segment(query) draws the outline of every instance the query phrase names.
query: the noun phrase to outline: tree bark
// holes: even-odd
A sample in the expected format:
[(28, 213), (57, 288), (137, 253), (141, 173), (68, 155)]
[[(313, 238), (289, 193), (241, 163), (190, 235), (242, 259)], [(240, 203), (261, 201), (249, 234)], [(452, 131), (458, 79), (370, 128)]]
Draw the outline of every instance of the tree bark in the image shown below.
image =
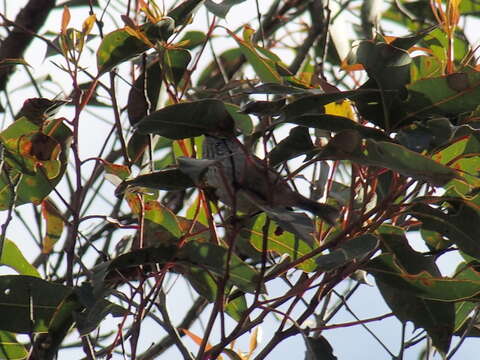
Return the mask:
[[(14, 22), (10, 22), (6, 21), (8, 26), (14, 26), (11, 31), (1, 44), (0, 49), (0, 61), (9, 58), (14, 59), (21, 58), (26, 49), (33, 39), (36, 34), (45, 22), (50, 12), (55, 6), (56, 0), (30, 0), (27, 4), (18, 14)], [(0, 67), (0, 91), (4, 91), (9, 78), (14, 71), (15, 65)]]

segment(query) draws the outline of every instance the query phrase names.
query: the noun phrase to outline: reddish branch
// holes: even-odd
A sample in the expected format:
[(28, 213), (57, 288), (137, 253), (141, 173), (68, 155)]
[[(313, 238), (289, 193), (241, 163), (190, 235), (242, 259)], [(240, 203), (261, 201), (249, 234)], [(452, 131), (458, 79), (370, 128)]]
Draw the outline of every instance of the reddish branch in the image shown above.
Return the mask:
[[(14, 22), (6, 21), (6, 26), (14, 26), (9, 34), (2, 42), (0, 48), (0, 60), (7, 59), (15, 59), (22, 58), (23, 54), (33, 39), (35, 35), (46, 21), (48, 15), (55, 5), (56, 0), (30, 0), (26, 6), (19, 12)], [(14, 65), (9, 66), (0, 67), (0, 91), (4, 91), (10, 75), (14, 72)]]

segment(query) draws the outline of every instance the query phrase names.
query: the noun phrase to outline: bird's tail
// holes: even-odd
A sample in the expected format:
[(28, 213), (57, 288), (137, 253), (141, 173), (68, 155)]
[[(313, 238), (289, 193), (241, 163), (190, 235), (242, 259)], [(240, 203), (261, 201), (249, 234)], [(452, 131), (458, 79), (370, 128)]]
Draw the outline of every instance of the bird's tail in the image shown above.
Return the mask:
[(331, 225), (334, 226), (341, 212), (336, 208), (330, 205), (316, 202), (307, 198), (302, 196), (303, 195), (298, 194), (300, 197), (296, 206), (300, 208), (308, 211), (318, 216), (324, 220)]

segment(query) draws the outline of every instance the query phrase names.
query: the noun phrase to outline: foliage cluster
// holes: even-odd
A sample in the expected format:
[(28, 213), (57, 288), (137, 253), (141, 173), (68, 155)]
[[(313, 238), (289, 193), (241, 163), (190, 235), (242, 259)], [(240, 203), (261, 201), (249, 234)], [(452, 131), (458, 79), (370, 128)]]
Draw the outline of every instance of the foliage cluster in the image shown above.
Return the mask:
[[(14, 107), (21, 101), (13, 90), (4, 94), (6, 116), (14, 119), (1, 131), (0, 208), (6, 216), (0, 234), (0, 263), (16, 273), (0, 276), (0, 359), (54, 359), (69, 332), (79, 332), (81, 341), (73, 343), (90, 359), (122, 353), (132, 359), (154, 359), (172, 346), (186, 359), (264, 359), (283, 341), (298, 334), (306, 340), (306, 359), (335, 359), (334, 351), (324, 336), (329, 329), (356, 326), (394, 316), (404, 325), (411, 321), (418, 330), (410, 338), (404, 333), (399, 351), (382, 345), (391, 358), (402, 359), (406, 350), (421, 343), (425, 359), (434, 350), (439, 357), (451, 358), (468, 337), (478, 336), (477, 303), (480, 292), (480, 161), (479, 102), (480, 68), (460, 20), (477, 18), (480, 7), (474, 0), (388, 1), (380, 12), (371, 1), (328, 2), (319, 0), (272, 0), (266, 13), (259, 10), (250, 24), (237, 29), (225, 29), (223, 20), (247, 0), (187, 0), (168, 4), (136, 1), (68, 1), (64, 8), (51, 11), (63, 15), (59, 32), (35, 33), (35, 41), (48, 43), (47, 57), (69, 78), (73, 88), (68, 99), (44, 99), (50, 80), (30, 79), (39, 96), (26, 100), (20, 111)], [(335, 226), (297, 211), (267, 207), (257, 214), (232, 213), (205, 188), (204, 173), (213, 162), (201, 160), (203, 136), (238, 137), (252, 153), (263, 153), (265, 162), (312, 199), (329, 203), (342, 211)], [(365, 282), (369, 273), (392, 313), (344, 324), (332, 324), (333, 316), (348, 308), (347, 301)], [(198, 294), (181, 324), (174, 324), (169, 315), (167, 286), (172, 278), (182, 279)], [(94, 114), (109, 109), (112, 120), (99, 155), (83, 159), (80, 151), (91, 131), (96, 131)], [(20, 233), (7, 237), (7, 230), (14, 221), (22, 222), (36, 244), (36, 258), (29, 262), (19, 249)], [(347, 36), (338, 26), (342, 14), (351, 11), (359, 24), (352, 33), (363, 40), (352, 42), (349, 55), (343, 59), (340, 49)], [(151, 320), (167, 334), (147, 350), (140, 340), (146, 318)], [(262, 346), (257, 342), (258, 328), (270, 316), (278, 317), (278, 326)], [(437, 261), (455, 252), (461, 258), (454, 273), (443, 277)], [(3, 58), (0, 67), (29, 72), (28, 58)], [(80, 30), (69, 25), (79, 6), (90, 10)], [(192, 29), (192, 19), (207, 13), (207, 26), (201, 31)], [(249, 352), (241, 352), (234, 342), (251, 332)], [(401, 37), (386, 36), (384, 27), (393, 25), (409, 34)], [(202, 334), (189, 328), (202, 315), (207, 321)], [(233, 47), (217, 52), (218, 36), (230, 39)], [(105, 27), (105, 13), (124, 23), (114, 28)], [(62, 105), (74, 110), (70, 119), (54, 115)], [(118, 328), (102, 327), (108, 314), (117, 318)], [(421, 252), (408, 241), (416, 235), (428, 250)], [(15, 31), (26, 31), (17, 23), (4, 17), (4, 24)], [(79, 129), (84, 121), (92, 123), (86, 134)], [(29, 344), (19, 340), (15, 334), (28, 334)], [(184, 345), (185, 336), (197, 343), (195, 347)], [(118, 90), (118, 85), (128, 83), (128, 92)], [(96, 68), (87, 65), (96, 55)], [(116, 184), (114, 192), (105, 179)], [(276, 293), (280, 281), (284, 292)]]

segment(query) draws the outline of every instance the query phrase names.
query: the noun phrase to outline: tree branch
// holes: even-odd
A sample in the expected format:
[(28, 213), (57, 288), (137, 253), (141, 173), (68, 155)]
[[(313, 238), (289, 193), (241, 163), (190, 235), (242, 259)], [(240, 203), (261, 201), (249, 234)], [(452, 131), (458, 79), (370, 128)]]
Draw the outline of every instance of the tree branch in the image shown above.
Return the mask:
[[(9, 21), (4, 18), (7, 26), (13, 26), (13, 29), (0, 45), (0, 60), (11, 58), (16, 59), (21, 57), (33, 39), (35, 35), (44, 24), (50, 12), (55, 6), (56, 0), (30, 0), (26, 6), (19, 12), (14, 22)], [(0, 67), (0, 91), (5, 90), (6, 85), (10, 76), (14, 71), (14, 65)]]

